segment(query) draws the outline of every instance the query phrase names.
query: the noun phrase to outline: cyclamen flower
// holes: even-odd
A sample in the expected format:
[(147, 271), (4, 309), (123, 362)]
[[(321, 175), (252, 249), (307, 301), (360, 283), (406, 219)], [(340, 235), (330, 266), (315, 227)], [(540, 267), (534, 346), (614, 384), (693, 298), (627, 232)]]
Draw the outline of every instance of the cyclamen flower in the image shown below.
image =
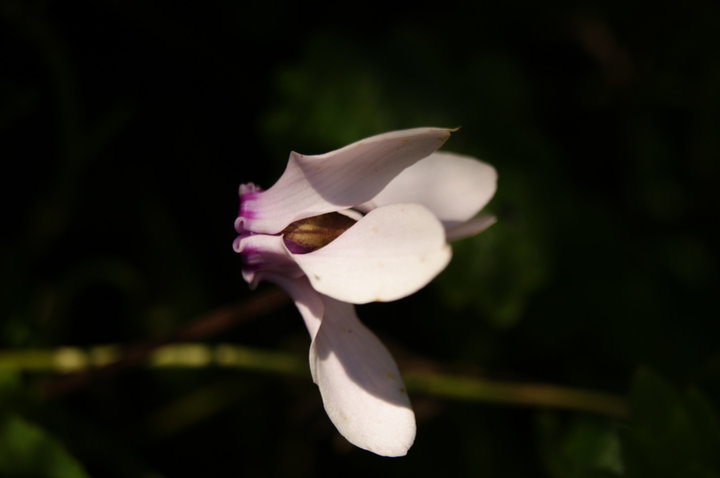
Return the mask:
[(311, 376), (319, 388), (327, 414), (341, 434), (354, 445), (384, 456), (404, 456), (414, 441), (416, 429), (413, 411), (396, 363), (382, 343), (357, 318), (353, 304), (401, 299), (419, 290), (445, 268), (452, 254), (447, 241), (474, 235), (494, 223), (493, 216), (476, 216), (495, 193), (497, 176), (494, 167), (466, 156), (437, 152), (454, 130), (438, 128), (417, 128), (376, 135), (323, 155), (303, 155), (292, 152), (283, 175), (270, 189), (262, 190), (253, 184), (240, 185), (240, 210), (234, 226), (239, 234), (233, 249), (243, 256), (243, 277), (253, 288), (260, 280), (275, 283), (290, 294), (303, 318), (312, 339), (309, 356)]

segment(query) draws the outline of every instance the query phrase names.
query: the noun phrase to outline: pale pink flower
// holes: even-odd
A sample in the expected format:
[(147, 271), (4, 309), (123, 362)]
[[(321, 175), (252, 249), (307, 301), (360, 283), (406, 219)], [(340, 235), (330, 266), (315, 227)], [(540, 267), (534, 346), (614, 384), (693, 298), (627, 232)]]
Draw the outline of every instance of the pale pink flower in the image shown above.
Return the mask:
[(357, 318), (353, 304), (401, 299), (419, 290), (445, 268), (452, 254), (447, 241), (473, 235), (493, 224), (493, 216), (476, 216), (495, 193), (497, 176), (494, 167), (469, 157), (437, 151), (455, 130), (439, 128), (416, 128), (377, 135), (322, 155), (302, 155), (292, 151), (285, 172), (273, 186), (265, 191), (252, 184), (240, 185), (240, 210), (234, 226), (239, 234), (233, 247), (243, 258), (243, 277), (253, 288), (260, 280), (277, 284), (290, 294), (303, 318), (312, 340), (309, 357), (312, 378), (319, 387), (326, 412), (342, 435), (357, 446), (383, 456), (404, 456), (414, 441), (416, 428), (413, 411), (396, 363), (381, 342)]

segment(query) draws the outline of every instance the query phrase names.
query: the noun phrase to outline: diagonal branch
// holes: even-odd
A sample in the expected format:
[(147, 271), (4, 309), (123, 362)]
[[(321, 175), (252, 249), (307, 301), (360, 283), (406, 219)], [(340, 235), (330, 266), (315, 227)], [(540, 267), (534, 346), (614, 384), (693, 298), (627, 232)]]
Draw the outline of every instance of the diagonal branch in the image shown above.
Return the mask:
[[(608, 393), (578, 388), (548, 384), (492, 380), (468, 374), (441, 371), (424, 360), (425, 365), (409, 363), (401, 364), (408, 389), (414, 393), (451, 400), (563, 409), (603, 415), (623, 419), (628, 417), (627, 403), (622, 397)], [(180, 343), (145, 349), (142, 359), (150, 368), (205, 368), (212, 367), (240, 369), (257, 372), (307, 378), (309, 375), (305, 358), (292, 354), (227, 344), (210, 345), (198, 343)], [(87, 349), (65, 347), (51, 350), (0, 351), (0, 369), (9, 368), (41, 372), (74, 373), (64, 378), (80, 377), (82, 386), (97, 377), (97, 372), (109, 373), (118, 369), (113, 366), (119, 363), (126, 367), (131, 364), (126, 353), (114, 347), (94, 347)], [(68, 392), (68, 387), (57, 389), (48, 389), (53, 392), (57, 390)]]
[[(280, 289), (270, 289), (255, 294), (245, 302), (217, 309), (195, 319), (169, 336), (128, 346), (111, 353), (112, 359), (108, 360), (108, 354), (114, 347), (109, 347), (94, 349), (97, 360), (83, 361), (88, 366), (79, 368), (75, 373), (55, 378), (44, 385), (44, 393), (49, 398), (55, 398), (75, 391), (88, 385), (96, 380), (110, 376), (122, 370), (142, 364), (158, 349), (171, 343), (193, 341), (201, 341), (217, 335), (253, 318), (266, 314), (288, 303), (290, 298)], [(73, 363), (72, 355), (58, 355), (61, 364), (63, 360)]]

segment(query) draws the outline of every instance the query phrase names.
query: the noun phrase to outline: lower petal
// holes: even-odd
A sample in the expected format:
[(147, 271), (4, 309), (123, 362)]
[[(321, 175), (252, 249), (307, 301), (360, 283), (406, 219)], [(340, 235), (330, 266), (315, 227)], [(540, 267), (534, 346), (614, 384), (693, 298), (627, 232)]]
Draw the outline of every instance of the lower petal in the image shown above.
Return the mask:
[[(294, 302), (304, 321), (309, 334), (312, 340), (314, 340), (320, 327), (323, 315), (325, 314), (325, 307), (323, 301), (323, 296), (313, 289), (306, 277), (300, 277), (294, 278), (281, 275), (267, 275), (264, 280), (272, 282), (284, 289), (291, 297)], [(314, 380), (314, 372), (311, 360), (311, 371)]]
[(414, 441), (416, 430), (414, 414), (396, 363), (384, 345), (358, 319), (353, 305), (332, 299), (315, 291), (305, 277), (294, 279), (279, 275), (269, 275), (265, 279), (283, 288), (293, 299), (305, 322), (312, 339), (309, 355), (310, 368), (313, 380), (318, 385), (325, 410), (338, 431), (352, 444), (382, 456), (404, 456)]
[(324, 297), (325, 311), (320, 328), (311, 346), (311, 367), (314, 371), (314, 378), (319, 387), (326, 412), (340, 433), (354, 445), (382, 456), (404, 456), (414, 441), (416, 429), (414, 416), (405, 387), (395, 362), (386, 348), (358, 319), (352, 305)]

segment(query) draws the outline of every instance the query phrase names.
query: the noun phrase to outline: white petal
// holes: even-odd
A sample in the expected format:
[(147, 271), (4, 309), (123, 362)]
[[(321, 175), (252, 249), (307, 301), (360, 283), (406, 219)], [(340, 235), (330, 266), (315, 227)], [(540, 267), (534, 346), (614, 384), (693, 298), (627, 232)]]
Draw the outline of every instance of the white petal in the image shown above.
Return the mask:
[(253, 232), (278, 233), (290, 223), (296, 220), (348, 208), (367, 201), (374, 197), (402, 170), (437, 150), (449, 137), (452, 130), (439, 128), (417, 128), (382, 134), (365, 139), (329, 153), (310, 156), (292, 152), (285, 172), (269, 190), (250, 194), (244, 197), (239, 221), (244, 228)]
[(350, 218), (356, 221), (360, 220), (364, 215), (362, 212), (352, 209), (347, 209), (343, 210), (337, 211), (338, 213)]
[(416, 429), (414, 416), (405, 387), (393, 358), (380, 341), (356, 318), (354, 306), (325, 297), (325, 313), (319, 331), (311, 347), (311, 358), (314, 362), (315, 380), (319, 387), (326, 412), (340, 433), (349, 441), (359, 447), (384, 456), (404, 456), (414, 441)]
[(446, 230), (446, 236), (448, 241), (454, 241), (475, 235), (483, 231), (497, 222), (496, 216), (490, 215), (481, 215)]
[(262, 235), (244, 235), (236, 238), (233, 244), (234, 251), (242, 255), (243, 259), (242, 275), (252, 289), (262, 280), (267, 280), (266, 276), (274, 274), (289, 277), (298, 277), (302, 275), (302, 271), (298, 267), (287, 252), (282, 236)]
[[(323, 296), (313, 289), (305, 276), (294, 278), (282, 275), (269, 275), (262, 278), (276, 284), (282, 288), (290, 295), (304, 320), (307, 329), (311, 338), (314, 339), (319, 329), (325, 311), (324, 307)], [(314, 370), (311, 370), (314, 379)]]
[(490, 200), (496, 191), (497, 173), (491, 165), (470, 157), (446, 152), (436, 152), (404, 170), (397, 176), (375, 197), (368, 203), (362, 205), (360, 209), (367, 210), (389, 204), (398, 203), (418, 203), (427, 207), (449, 228), (464, 222), (476, 215)]
[(317, 291), (341, 301), (359, 304), (375, 301), (391, 301), (410, 295), (424, 286), (445, 268), (451, 257), (450, 247), (445, 241), (445, 233), (441, 224), (433, 214), (422, 206), (415, 204), (395, 204), (374, 209), (328, 245), (308, 254), (292, 254), (293, 258), (308, 277), (312, 285)]

